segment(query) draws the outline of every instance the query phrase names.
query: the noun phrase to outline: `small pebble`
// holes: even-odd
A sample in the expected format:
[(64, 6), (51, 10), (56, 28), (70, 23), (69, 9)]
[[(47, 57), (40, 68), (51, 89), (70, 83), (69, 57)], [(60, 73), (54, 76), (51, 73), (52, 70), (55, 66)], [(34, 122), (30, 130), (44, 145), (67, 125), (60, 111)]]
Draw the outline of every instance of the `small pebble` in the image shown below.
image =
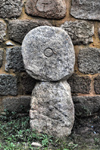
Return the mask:
[(14, 46), (14, 44), (10, 41), (6, 41), (6, 45), (9, 46)]
[(42, 145), (41, 144), (36, 142), (32, 142), (31, 146), (36, 147), (42, 147)]
[(95, 130), (94, 133), (95, 134), (96, 134)]

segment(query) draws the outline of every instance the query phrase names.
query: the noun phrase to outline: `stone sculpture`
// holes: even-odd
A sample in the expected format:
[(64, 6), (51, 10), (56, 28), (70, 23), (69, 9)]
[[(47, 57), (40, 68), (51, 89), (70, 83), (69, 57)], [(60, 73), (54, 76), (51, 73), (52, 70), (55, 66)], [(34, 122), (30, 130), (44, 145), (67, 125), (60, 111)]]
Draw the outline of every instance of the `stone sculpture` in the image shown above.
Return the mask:
[(67, 77), (67, 78), (73, 73), (74, 67), (74, 60), (75, 62), (74, 53), (74, 49), (70, 38), (67, 33), (63, 30), (59, 28), (55, 27), (41, 26), (43, 27), (38, 27), (30, 31), (26, 36), (23, 41), (22, 48), (22, 54), (24, 59), (23, 59), (25, 66), (26, 70), (33, 78), (44, 81), (57, 81), (63, 78)]
[(68, 36), (67, 32), (60, 28), (54, 27), (45, 26), (41, 26), (34, 29), (29, 32), (25, 37), (22, 44), (22, 54), (25, 67), (27, 72), (34, 78), (40, 80), (40, 82), (38, 82), (33, 90), (32, 95), (31, 103), (30, 118), (30, 123), (32, 128), (38, 130), (36, 131), (46, 133), (48, 134), (59, 137), (68, 136), (71, 132), (72, 126), (73, 128), (74, 118), (74, 107), (73, 102), (71, 96), (71, 92), (70, 87), (66, 80), (73, 72), (74, 69), (75, 57), (73, 45), (69, 36)]

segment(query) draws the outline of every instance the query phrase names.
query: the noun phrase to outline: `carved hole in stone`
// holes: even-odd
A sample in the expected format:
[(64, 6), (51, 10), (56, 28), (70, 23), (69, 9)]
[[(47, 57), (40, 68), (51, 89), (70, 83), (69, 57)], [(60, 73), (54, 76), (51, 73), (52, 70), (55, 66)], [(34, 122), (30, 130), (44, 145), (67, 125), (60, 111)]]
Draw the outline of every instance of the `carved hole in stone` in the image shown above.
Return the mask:
[(53, 50), (50, 48), (46, 48), (44, 51), (44, 55), (47, 57), (51, 57), (53, 54)]

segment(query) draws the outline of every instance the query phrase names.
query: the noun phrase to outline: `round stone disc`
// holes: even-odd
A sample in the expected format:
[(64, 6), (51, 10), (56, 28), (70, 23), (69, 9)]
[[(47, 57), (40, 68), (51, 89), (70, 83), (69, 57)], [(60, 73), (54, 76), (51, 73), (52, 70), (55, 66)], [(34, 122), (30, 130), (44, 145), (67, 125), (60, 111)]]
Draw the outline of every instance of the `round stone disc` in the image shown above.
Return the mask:
[(73, 45), (71, 40), (67, 33), (62, 29), (57, 27), (41, 26), (42, 27), (38, 27), (30, 31), (25, 37), (22, 44), (22, 53), (23, 59), (25, 66), (26, 70), (33, 78), (44, 81), (57, 81), (61, 79), (66, 77), (67, 78), (72, 74), (74, 69), (75, 57)]
[(74, 122), (74, 105), (71, 97), (71, 93), (69, 84), (65, 81), (62, 81), (58, 82), (43, 82), (37, 83), (34, 89), (33, 89), (31, 102), (30, 119), (31, 119), (30, 122), (31, 127), (41, 133), (46, 133), (53, 136), (59, 137), (68, 136), (71, 132)]

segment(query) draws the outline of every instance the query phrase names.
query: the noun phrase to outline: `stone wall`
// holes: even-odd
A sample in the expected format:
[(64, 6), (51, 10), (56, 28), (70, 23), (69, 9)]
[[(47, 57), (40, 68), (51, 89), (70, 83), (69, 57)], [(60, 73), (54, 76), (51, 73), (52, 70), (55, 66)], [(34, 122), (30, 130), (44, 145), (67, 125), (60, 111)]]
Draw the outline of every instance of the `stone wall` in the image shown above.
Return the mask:
[[(76, 58), (76, 62), (75, 66), (74, 73), (69, 79), (68, 81), (71, 87), (72, 91), (73, 99), (75, 104), (76, 112), (79, 115), (84, 117), (90, 115), (99, 111), (100, 107), (100, 46), (100, 4), (99, 0), (92, 1), (80, 0), (56, 0), (52, 2), (52, 0), (46, 1), (51, 6), (46, 7), (43, 3), (42, 4), (43, 0), (37, 2), (37, 4), (35, 0), (5, 0), (0, 2), (0, 112), (3, 112), (4, 108), (13, 111), (21, 111), (21, 105), (28, 109), (32, 90), (34, 88), (36, 81), (27, 74), (24, 67), (21, 52), (21, 47), (22, 41), (26, 34), (32, 29), (38, 26), (44, 25), (55, 26), (63, 28), (71, 36), (75, 49)], [(31, 8), (35, 5), (34, 9)]]

